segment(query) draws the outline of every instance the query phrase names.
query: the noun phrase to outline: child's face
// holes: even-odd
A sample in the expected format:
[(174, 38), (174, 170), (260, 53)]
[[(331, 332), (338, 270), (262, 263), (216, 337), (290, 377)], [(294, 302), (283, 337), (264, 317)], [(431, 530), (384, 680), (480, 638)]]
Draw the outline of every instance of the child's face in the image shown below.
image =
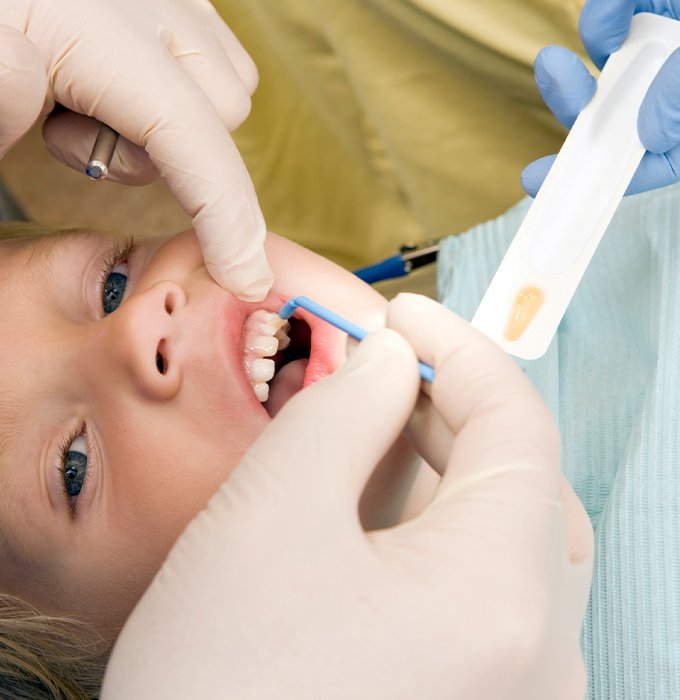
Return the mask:
[[(304, 293), (359, 323), (364, 314), (383, 308), (383, 298), (344, 270), (289, 242), (270, 234), (266, 247), (277, 281), (266, 301), (254, 305), (239, 301), (216, 285), (207, 274), (194, 233), (187, 232), (171, 238), (142, 243), (106, 277), (100, 273), (114, 241), (99, 235), (74, 235), (0, 246), (0, 325), (3, 339), (0, 370), (0, 589), (25, 597), (50, 613), (75, 614), (104, 628), (122, 623), (186, 523), (201, 509), (270, 419), (244, 371), (244, 321), (256, 309), (277, 310), (287, 298)], [(311, 353), (305, 383), (335, 369), (344, 357), (345, 337), (329, 325), (313, 326)], [(299, 363), (280, 373), (281, 384), (271, 383), (279, 404), (303, 382)], [(102, 307), (101, 282), (113, 293), (107, 316)], [(120, 307), (114, 296), (126, 286)], [(69, 452), (66, 469), (62, 452)]]

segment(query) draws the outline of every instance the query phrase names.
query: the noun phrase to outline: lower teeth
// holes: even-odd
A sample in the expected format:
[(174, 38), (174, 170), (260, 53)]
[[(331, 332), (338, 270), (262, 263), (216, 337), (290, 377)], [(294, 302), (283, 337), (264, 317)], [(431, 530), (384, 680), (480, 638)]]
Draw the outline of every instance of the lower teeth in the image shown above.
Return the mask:
[(257, 383), (251, 384), (253, 388), (257, 398), (262, 403), (266, 402), (269, 396), (269, 385), (265, 382), (259, 382)]

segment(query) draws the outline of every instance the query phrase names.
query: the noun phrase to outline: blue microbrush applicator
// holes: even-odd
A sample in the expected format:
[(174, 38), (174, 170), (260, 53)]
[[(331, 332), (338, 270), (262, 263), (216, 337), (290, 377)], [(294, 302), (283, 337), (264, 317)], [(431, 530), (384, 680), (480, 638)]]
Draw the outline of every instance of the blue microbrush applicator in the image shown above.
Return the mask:
[[(281, 318), (288, 319), (292, 316), (297, 308), (302, 308), (334, 326), (345, 332), (351, 337), (359, 341), (363, 340), (368, 333), (366, 330), (342, 317), (308, 298), (304, 296), (299, 296), (290, 299), (287, 303), (282, 306), (278, 313)], [(419, 360), (419, 372), (422, 379), (431, 383), (434, 379), (434, 369), (429, 365)]]

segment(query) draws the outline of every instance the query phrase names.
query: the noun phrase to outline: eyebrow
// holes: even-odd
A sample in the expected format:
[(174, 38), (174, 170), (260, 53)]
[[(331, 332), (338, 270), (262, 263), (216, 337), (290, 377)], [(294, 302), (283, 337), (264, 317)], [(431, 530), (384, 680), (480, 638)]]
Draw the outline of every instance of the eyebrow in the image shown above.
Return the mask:
[(55, 232), (47, 235), (43, 238), (37, 240), (35, 245), (29, 251), (26, 270), (29, 284), (34, 285), (42, 281), (46, 278), (49, 279), (53, 278), (55, 257), (59, 248), (72, 233), (68, 232)]
[(25, 465), (15, 465), (16, 470), (12, 471), (10, 462), (4, 459), (10, 443), (16, 444), (20, 438), (18, 428), (16, 407), (19, 401), (18, 394), (12, 390), (12, 378), (9, 378), (2, 391), (0, 403), (0, 463), (10, 466), (9, 470), (3, 470), (3, 477), (0, 483), (3, 494), (3, 512), (0, 518), (0, 552), (4, 552), (4, 564), (8, 564), (6, 557), (15, 562), (24, 560), (23, 542), (18, 540), (16, 536), (16, 523), (30, 516), (25, 506), (26, 502), (25, 495), (21, 489), (27, 483), (32, 484), (31, 491), (31, 498), (35, 497), (38, 486), (30, 475), (28, 483), (24, 479), (11, 478), (22, 471)]
[[(32, 239), (28, 242), (32, 244), (28, 253), (22, 274), (19, 278), (18, 284), (22, 291), (30, 294), (40, 285), (48, 285), (54, 282), (57, 269), (56, 263), (59, 253), (64, 250), (71, 244), (86, 241), (92, 244), (92, 233), (77, 229), (65, 229), (49, 233), (41, 238)], [(83, 273), (86, 265), (90, 262), (94, 248), (82, 257), (82, 266), (78, 268), (78, 274)]]
[(18, 438), (16, 407), (19, 401), (18, 394), (12, 391), (12, 379), (8, 378), (7, 383), (2, 388), (0, 403), (0, 460), (5, 454), (8, 444)]
[[(31, 248), (25, 268), (15, 281), (18, 290), (25, 292), (39, 281), (40, 273), (51, 277), (54, 254), (56, 247), (51, 239), (53, 237), (48, 235), (41, 239), (19, 240), (18, 242), (30, 245)], [(0, 391), (0, 462), (7, 451), (8, 443), (17, 441), (18, 436), (17, 415), (16, 406), (20, 404), (20, 397), (16, 389), (14, 380), (12, 376), (3, 377), (2, 391)], [(4, 244), (10, 244), (14, 241), (9, 239)], [(39, 268), (40, 272), (34, 269), (34, 264)]]

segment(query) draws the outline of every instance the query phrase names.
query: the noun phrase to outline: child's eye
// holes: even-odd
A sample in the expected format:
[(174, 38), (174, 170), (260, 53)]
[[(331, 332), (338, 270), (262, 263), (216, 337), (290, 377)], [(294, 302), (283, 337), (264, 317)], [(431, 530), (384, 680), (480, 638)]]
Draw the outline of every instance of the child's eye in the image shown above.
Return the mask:
[(108, 315), (117, 309), (122, 301), (127, 283), (127, 278), (128, 266), (126, 262), (116, 263), (107, 274), (103, 284), (102, 295), (102, 303), (104, 314)]
[(87, 442), (84, 433), (82, 432), (73, 438), (69, 439), (62, 450), (62, 475), (64, 490), (66, 495), (74, 505), (83, 486), (87, 475), (88, 461), (88, 453)]
[(134, 241), (130, 239), (124, 242), (117, 242), (112, 249), (104, 263), (100, 278), (101, 298), (104, 315), (110, 314), (119, 307), (123, 299), (127, 286), (129, 270), (128, 259), (134, 248)]

